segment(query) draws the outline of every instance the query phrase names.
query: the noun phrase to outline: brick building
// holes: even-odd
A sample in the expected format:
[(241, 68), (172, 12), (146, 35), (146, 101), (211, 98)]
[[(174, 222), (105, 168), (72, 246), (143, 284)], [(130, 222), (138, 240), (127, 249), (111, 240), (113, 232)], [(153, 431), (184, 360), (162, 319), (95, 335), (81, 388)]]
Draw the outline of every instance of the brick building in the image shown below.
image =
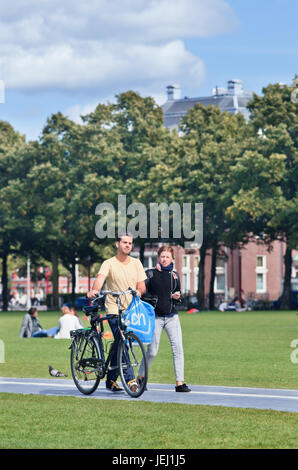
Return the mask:
[[(237, 249), (233, 250), (223, 247), (224, 257), (219, 257), (217, 261), (214, 289), (216, 299), (215, 303), (216, 307), (222, 298), (234, 299), (237, 295), (244, 301), (251, 299), (272, 301), (278, 299), (282, 291), (284, 271), (283, 259), (285, 252), (285, 244), (277, 241), (269, 253), (266, 247), (255, 242), (251, 242), (241, 250)], [(174, 246), (175, 258), (175, 268), (180, 275), (182, 293), (188, 295), (196, 294), (198, 289), (199, 263), (200, 259), (199, 250), (187, 250), (179, 246)], [(15, 271), (11, 277), (11, 293), (21, 304), (26, 305), (27, 289), (27, 278), (19, 278)], [(38, 298), (44, 302), (47, 293), (52, 294), (52, 284), (49, 277), (35, 283), (31, 282), (31, 298)], [(144, 254), (144, 268), (150, 268), (156, 266), (158, 245), (147, 245)], [(85, 295), (95, 279), (81, 276), (78, 268), (77, 288), (76, 293)], [(207, 299), (209, 293), (211, 264), (211, 253), (207, 252), (205, 263), (205, 294)], [(59, 295), (71, 293), (71, 276), (59, 276)], [(293, 290), (298, 290), (298, 251), (293, 251), (292, 282)], [(139, 257), (139, 253), (137, 249), (132, 252), (132, 256)]]
[[(231, 299), (239, 296), (243, 300), (247, 300), (251, 298), (258, 300), (264, 299), (272, 301), (277, 299), (281, 295), (283, 284), (285, 244), (277, 241), (272, 244), (272, 250), (268, 252), (267, 247), (256, 242), (249, 242), (245, 248), (232, 250), (228, 248), (223, 247), (224, 257), (219, 257), (217, 261), (214, 289), (217, 299), (217, 303), (225, 297)], [(175, 255), (175, 268), (180, 275), (182, 286), (182, 292), (186, 294), (196, 294), (198, 287), (199, 263), (200, 258), (199, 254), (199, 250), (185, 250), (181, 247), (174, 247)], [(205, 263), (205, 293), (207, 297), (209, 293), (211, 264), (211, 253), (207, 252)], [(292, 286), (294, 290), (298, 290), (298, 251), (294, 251), (293, 256), (292, 279)], [(157, 257), (157, 248), (145, 250), (145, 259), (144, 266), (151, 267), (155, 265)]]

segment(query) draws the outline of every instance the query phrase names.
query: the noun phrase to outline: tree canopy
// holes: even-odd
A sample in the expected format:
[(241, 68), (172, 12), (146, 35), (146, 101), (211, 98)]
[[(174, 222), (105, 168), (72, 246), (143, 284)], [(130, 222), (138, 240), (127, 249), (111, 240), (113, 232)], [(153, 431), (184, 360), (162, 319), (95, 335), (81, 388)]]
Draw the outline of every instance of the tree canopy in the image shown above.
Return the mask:
[[(56, 307), (58, 300), (58, 267), (60, 262), (72, 275), (73, 295), (76, 283), (75, 274), (76, 263), (86, 266), (91, 262), (102, 261), (111, 250), (114, 239), (99, 239), (95, 232), (97, 204), (108, 202), (116, 208), (119, 195), (125, 195), (127, 204), (142, 202), (147, 208), (152, 202), (169, 204), (204, 203), (203, 242), (200, 248), (200, 277), (198, 297), (203, 308), (206, 296), (204, 291), (205, 257), (208, 249), (212, 255), (209, 304), (212, 309), (214, 303), (213, 289), (217, 257), (223, 255), (222, 246), (242, 246), (257, 235), (269, 246), (274, 240), (283, 240), (286, 244), (283, 306), (289, 306), (291, 253), (297, 246), (297, 157), (297, 104), (291, 100), (291, 88), (284, 85), (268, 85), (261, 96), (254, 95), (248, 106), (252, 116), (247, 124), (241, 114), (233, 115), (212, 106), (195, 105), (181, 121), (180, 128), (171, 132), (164, 127), (162, 109), (149, 97), (143, 97), (132, 91), (117, 95), (114, 103), (98, 105), (94, 111), (82, 117), (82, 124), (75, 123), (59, 112), (49, 117), (39, 140), (26, 143), (24, 138), (7, 123), (0, 120), (0, 256), (2, 260), (3, 308), (7, 307), (8, 283), (7, 260), (10, 253), (24, 256), (29, 253), (36, 261), (40, 257), (52, 264), (52, 277)], [(173, 240), (174, 218), (170, 217), (172, 234), (166, 238), (180, 244), (188, 240), (184, 233)], [(136, 240), (142, 256), (145, 242), (155, 242), (148, 231), (146, 237)]]

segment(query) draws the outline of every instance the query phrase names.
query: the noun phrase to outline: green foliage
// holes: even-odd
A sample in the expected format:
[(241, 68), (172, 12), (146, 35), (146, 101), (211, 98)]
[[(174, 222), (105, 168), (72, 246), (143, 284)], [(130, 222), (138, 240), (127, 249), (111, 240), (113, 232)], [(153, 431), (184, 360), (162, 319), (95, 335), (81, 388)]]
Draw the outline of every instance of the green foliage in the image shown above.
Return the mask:
[(292, 88), (285, 85), (274, 84), (263, 89), (263, 96), (254, 95), (248, 106), (251, 112), (251, 118), (249, 126), (252, 130), (251, 137), (245, 144), (246, 150), (232, 170), (233, 204), (227, 208), (226, 212), (237, 226), (237, 221), (247, 225), (247, 230), (253, 235), (257, 235), (269, 244), (274, 240), (283, 240), (286, 244), (284, 288), (282, 302), (283, 308), (290, 308), (292, 251), (298, 247), (298, 125), (298, 105), (291, 100)]
[[(25, 258), (29, 252), (35, 264), (41, 258), (52, 264), (53, 276), (57, 285), (58, 268), (60, 264), (72, 274), (73, 291), (75, 284), (75, 265), (77, 261), (86, 269), (88, 265), (100, 262), (113, 251), (114, 240), (97, 238), (95, 232), (96, 208), (99, 203), (108, 202), (116, 208), (119, 195), (126, 194), (127, 203), (140, 202), (149, 207), (150, 202), (204, 203), (204, 241), (201, 249), (200, 290), (204, 284), (204, 258), (206, 251), (212, 249), (212, 272), (223, 245), (233, 247), (242, 245), (258, 234), (268, 245), (274, 239), (285, 239), (289, 251), (297, 246), (297, 182), (297, 105), (291, 101), (291, 86), (269, 85), (260, 97), (255, 95), (249, 105), (252, 120), (247, 124), (241, 114), (232, 115), (214, 106), (195, 105), (181, 121), (180, 130), (171, 132), (163, 126), (162, 109), (149, 97), (143, 98), (137, 93), (130, 91), (117, 95), (114, 103), (98, 104), (95, 111), (83, 117), (83, 124), (76, 124), (59, 112), (48, 118), (39, 141), (27, 143), (8, 123), (0, 121), (0, 252), (3, 262), (4, 283), (7, 287), (7, 259), (12, 253)], [(146, 241), (152, 241), (149, 234), (146, 240), (135, 240), (143, 248)], [(185, 240), (183, 235), (174, 242), (182, 244)], [(212, 294), (214, 275), (211, 275), (210, 293)], [(203, 303), (204, 292), (199, 293)]]

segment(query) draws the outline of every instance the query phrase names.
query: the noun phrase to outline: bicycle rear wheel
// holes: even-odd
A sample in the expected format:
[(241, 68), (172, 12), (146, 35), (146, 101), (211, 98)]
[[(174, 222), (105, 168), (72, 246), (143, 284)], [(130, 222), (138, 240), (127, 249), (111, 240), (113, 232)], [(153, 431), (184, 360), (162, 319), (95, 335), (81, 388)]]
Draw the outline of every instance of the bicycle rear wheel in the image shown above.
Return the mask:
[[(148, 365), (144, 346), (138, 336), (131, 332), (125, 333), (126, 342), (120, 340), (118, 348), (118, 363), (119, 371), (122, 383), (125, 390), (131, 397), (137, 398), (145, 391), (148, 378)], [(134, 375), (134, 381), (129, 384), (126, 381), (126, 371), (131, 368)], [(144, 377), (141, 381), (138, 380), (141, 363), (143, 368), (142, 375)]]
[(83, 338), (79, 336), (73, 339), (71, 350), (71, 370), (73, 379), (76, 386), (81, 393), (88, 395), (93, 393), (97, 388), (99, 384), (102, 370), (102, 363), (99, 346), (97, 340), (94, 338), (88, 338), (88, 335)]

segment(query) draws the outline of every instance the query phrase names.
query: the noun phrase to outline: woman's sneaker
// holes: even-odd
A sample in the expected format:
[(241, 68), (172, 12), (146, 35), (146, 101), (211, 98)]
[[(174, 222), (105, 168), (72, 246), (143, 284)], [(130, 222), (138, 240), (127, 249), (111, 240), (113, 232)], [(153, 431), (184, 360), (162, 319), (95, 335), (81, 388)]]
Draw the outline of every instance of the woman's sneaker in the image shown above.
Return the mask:
[(118, 384), (116, 384), (118, 383), (112, 380), (108, 380), (110, 381), (106, 381), (106, 388), (111, 391), (114, 392), (122, 392), (123, 390), (124, 389), (120, 388)]
[(181, 385), (175, 387), (176, 392), (191, 392), (191, 388), (190, 390), (189, 387), (185, 384)]

